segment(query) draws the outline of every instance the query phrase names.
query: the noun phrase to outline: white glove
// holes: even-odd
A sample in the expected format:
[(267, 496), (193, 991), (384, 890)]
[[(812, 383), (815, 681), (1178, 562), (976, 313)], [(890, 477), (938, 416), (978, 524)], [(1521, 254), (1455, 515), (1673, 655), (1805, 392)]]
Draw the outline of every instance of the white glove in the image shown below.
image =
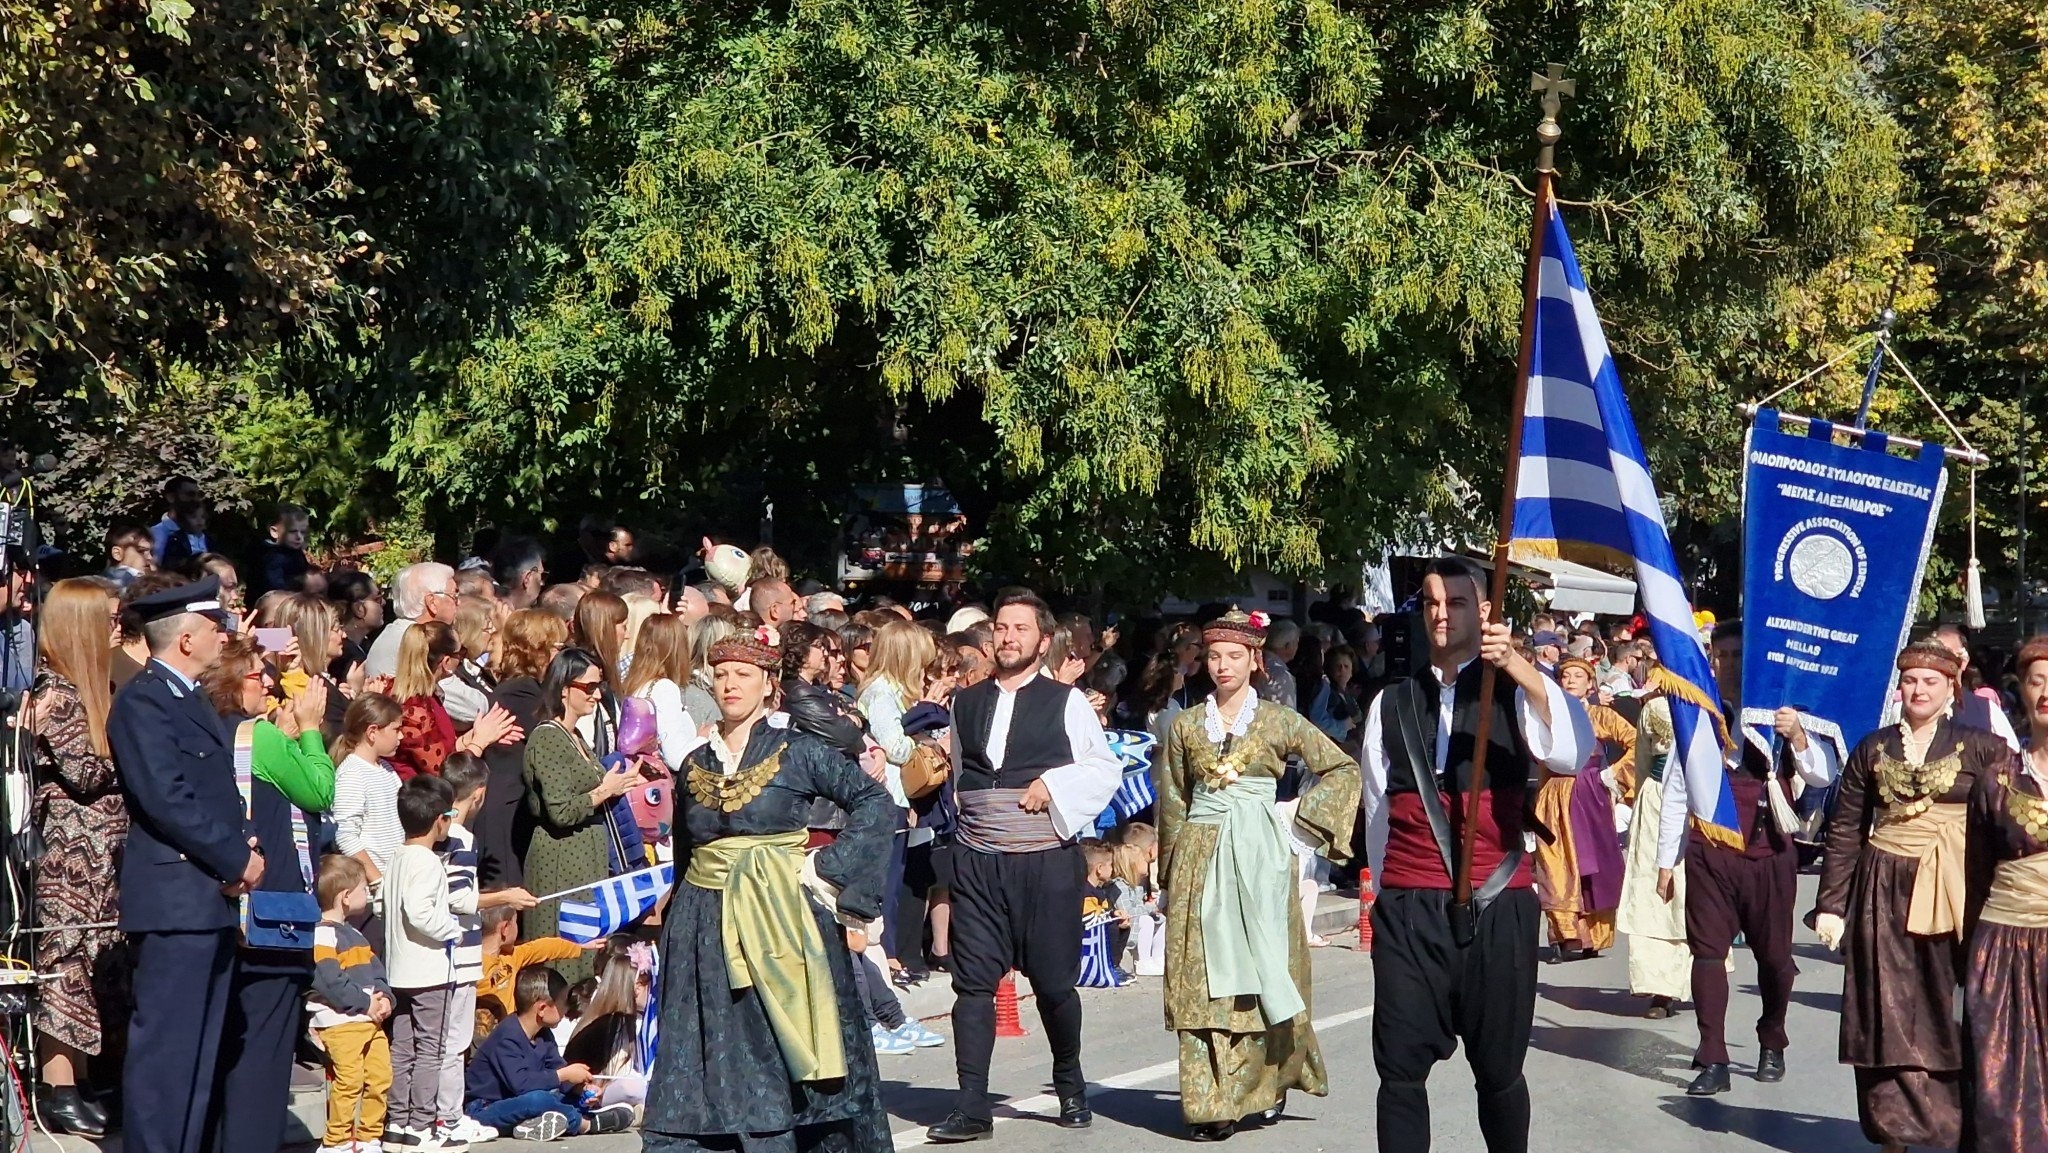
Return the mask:
[(1827, 913), (1818, 913), (1815, 920), (1814, 929), (1821, 942), (1831, 951), (1839, 951), (1846, 926), (1843, 917)]

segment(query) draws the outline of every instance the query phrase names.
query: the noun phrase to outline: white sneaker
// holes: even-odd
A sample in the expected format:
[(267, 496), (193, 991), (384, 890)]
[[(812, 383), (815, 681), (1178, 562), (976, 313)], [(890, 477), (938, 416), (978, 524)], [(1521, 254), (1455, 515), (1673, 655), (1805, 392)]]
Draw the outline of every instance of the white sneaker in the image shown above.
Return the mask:
[(559, 1140), (566, 1134), (568, 1126), (567, 1118), (560, 1113), (552, 1111), (518, 1125), (514, 1130), (513, 1137), (518, 1140), (544, 1142)]
[(467, 1138), (458, 1126), (437, 1123), (431, 1137), (435, 1148), (442, 1153), (467, 1153), (468, 1143)]
[(381, 1146), (395, 1153), (412, 1153), (425, 1150), (428, 1144), (429, 1135), (405, 1127), (387, 1126), (383, 1134)]
[(485, 1125), (473, 1118), (465, 1116), (458, 1121), (453, 1131), (455, 1136), (471, 1145), (490, 1142), (498, 1139), (500, 1135), (494, 1127)]

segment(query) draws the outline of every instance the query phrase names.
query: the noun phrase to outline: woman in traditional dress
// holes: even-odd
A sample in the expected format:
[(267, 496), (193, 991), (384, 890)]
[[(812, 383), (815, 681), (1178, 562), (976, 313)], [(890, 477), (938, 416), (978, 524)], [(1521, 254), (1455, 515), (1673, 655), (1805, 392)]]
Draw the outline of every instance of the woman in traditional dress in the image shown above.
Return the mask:
[(1964, 975), (1964, 1016), (1968, 1029), (1970, 1097), (1964, 1122), (1965, 1148), (1973, 1153), (2029, 1153), (2048, 1148), (2048, 639), (2037, 637), (2023, 645), (2015, 663), (2022, 681), (2021, 702), (2030, 730), (2027, 753), (1979, 776), (1969, 801), (1970, 906), (1975, 915)]
[(1954, 724), (1950, 719), (1962, 665), (1944, 646), (1923, 641), (1909, 646), (1897, 659), (1902, 721), (1863, 737), (1845, 763), (1828, 838), (1813, 928), (1827, 946), (1846, 951), (1840, 1042), (1840, 1060), (1854, 1067), (1862, 1129), (1869, 1140), (1895, 1152), (1913, 1146), (1950, 1150), (1961, 1138), (1963, 1048), (1953, 1009), (1965, 932), (1966, 877), (1964, 855), (1969, 798), (1977, 778), (1993, 775), (2012, 758), (2007, 744), (1988, 732)]
[(1647, 1019), (1664, 1019), (1673, 1012), (1677, 1002), (1690, 999), (1693, 960), (1688, 946), (1684, 912), (1684, 861), (1679, 861), (1673, 871), (1673, 897), (1668, 902), (1657, 895), (1659, 820), (1663, 796), (1663, 775), (1675, 740), (1668, 699), (1660, 694), (1645, 703), (1639, 722), (1640, 731), (1635, 745), (1634, 808), (1636, 815), (1630, 827), (1622, 893), (1616, 914), (1616, 928), (1628, 936), (1629, 989), (1634, 996), (1650, 998)]
[[(773, 704), (780, 659), (771, 631), (762, 628), (717, 642), (708, 653), (719, 717), (714, 736), (685, 759), (676, 820), (678, 866), (687, 857), (662, 919), (660, 1041), (642, 1128), (646, 1153), (811, 1153), (886, 1153), (892, 1146), (868, 1023), (859, 1000), (843, 930), (831, 910), (805, 893), (812, 862), (819, 888), (835, 888), (838, 914), (860, 924), (878, 916), (896, 810), (888, 792), (849, 758), (812, 736), (764, 724)], [(806, 863), (807, 815), (820, 796), (848, 811), (847, 825)]]
[(1160, 876), (1168, 893), (1165, 987), (1166, 1024), (1179, 1038), (1179, 1083), (1184, 1118), (1197, 1141), (1226, 1139), (1246, 1116), (1277, 1117), (1290, 1088), (1326, 1096), (1327, 1078), (1309, 1018), (1310, 970), (1307, 931), (1295, 893), (1296, 868), (1288, 829), (1275, 808), (1276, 789), (1290, 755), (1300, 757), (1318, 780), (1302, 792), (1294, 819), (1294, 836), (1337, 863), (1347, 857), (1359, 802), (1360, 776), (1356, 762), (1296, 711), (1258, 698), (1250, 683), (1265, 644), (1265, 615), (1233, 612), (1205, 628), (1206, 666), (1216, 690), (1175, 718), (1159, 763)]
[[(1599, 742), (1581, 773), (1567, 776), (1545, 770), (1535, 805), (1536, 815), (1553, 836), (1538, 843), (1534, 862), (1538, 889), (1554, 948), (1553, 961), (1591, 958), (1614, 946), (1615, 911), (1620, 902), (1624, 864), (1613, 814), (1615, 791), (1627, 792), (1621, 781), (1631, 768), (1621, 758), (1632, 758), (1634, 730), (1610, 709), (1595, 703), (1596, 676), (1593, 665), (1582, 657), (1561, 660), (1555, 674), (1564, 691), (1586, 703)], [(1619, 750), (1611, 760), (1607, 749), (1611, 744)]]

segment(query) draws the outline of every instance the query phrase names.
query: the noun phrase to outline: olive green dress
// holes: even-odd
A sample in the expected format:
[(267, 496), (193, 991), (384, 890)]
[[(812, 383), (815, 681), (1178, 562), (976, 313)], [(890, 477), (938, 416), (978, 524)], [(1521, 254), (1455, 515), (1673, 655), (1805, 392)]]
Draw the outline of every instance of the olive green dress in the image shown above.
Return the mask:
[[(1270, 798), (1291, 754), (1302, 759), (1313, 779), (1306, 780), (1293, 818), (1293, 834), (1334, 863), (1347, 859), (1360, 798), (1361, 778), (1357, 763), (1302, 715), (1282, 705), (1260, 701), (1244, 734), (1228, 738), (1228, 757), (1205, 729), (1206, 706), (1190, 707), (1175, 719), (1156, 767), (1161, 875), (1166, 894), (1165, 1018), (1167, 1028), (1179, 1034), (1179, 1079), (1184, 1119), (1191, 1125), (1234, 1121), (1272, 1109), (1290, 1088), (1326, 1096), (1329, 1082), (1310, 1023), (1310, 956), (1293, 858), (1275, 859), (1270, 850), (1271, 833), (1255, 802)], [(1205, 930), (1219, 934), (1223, 928), (1205, 926), (1204, 905), (1214, 915), (1220, 903), (1204, 897), (1219, 843), (1240, 833), (1260, 839), (1259, 852), (1233, 852), (1241, 867), (1231, 870), (1239, 890), (1226, 905), (1254, 919), (1259, 909), (1286, 909), (1285, 966), (1292, 988), (1268, 982), (1267, 994), (1210, 997), (1212, 960), (1205, 944)], [(1300, 1005), (1290, 1018), (1269, 1025), (1261, 1003)], [(1240, 828), (1231, 832), (1215, 815), (1227, 807)], [(1225, 762), (1239, 774), (1230, 785), (1218, 773)], [(1236, 794), (1236, 806), (1221, 805), (1223, 794)]]
[[(592, 805), (589, 794), (602, 783), (602, 767), (583, 741), (554, 722), (543, 722), (529, 735), (523, 756), (527, 807), (535, 819), (531, 840), (524, 855), (525, 887), (538, 896), (603, 881), (611, 873), (605, 812)], [(525, 941), (558, 935), (559, 899), (544, 901), (521, 915), (521, 936)], [(591, 974), (591, 963), (587, 956), (556, 962), (553, 966), (572, 984)]]

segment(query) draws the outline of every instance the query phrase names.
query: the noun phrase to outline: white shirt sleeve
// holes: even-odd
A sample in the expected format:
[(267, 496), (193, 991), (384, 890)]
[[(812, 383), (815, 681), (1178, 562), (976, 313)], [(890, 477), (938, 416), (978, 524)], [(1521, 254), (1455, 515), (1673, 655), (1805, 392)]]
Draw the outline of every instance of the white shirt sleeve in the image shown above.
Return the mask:
[(1524, 691), (1518, 688), (1516, 692), (1517, 720), (1533, 757), (1552, 772), (1561, 775), (1576, 775), (1590, 756), (1594, 743), (1590, 718), (1581, 702), (1563, 691), (1561, 687), (1546, 677), (1544, 687), (1550, 723), (1546, 725), (1531, 706)]
[(1369, 707), (1364, 725), (1361, 764), (1361, 812), (1366, 828), (1366, 854), (1374, 891), (1378, 892), (1389, 830), (1386, 803), (1388, 768), (1383, 735), (1382, 705), (1387, 694), (1383, 691), (1374, 698)]
[(1990, 731), (2000, 737), (2016, 753), (2024, 751), (2011, 723), (2003, 708), (1994, 703), (1988, 710)]
[(349, 758), (345, 758), (337, 771), (332, 812), (335, 823), (335, 848), (338, 853), (349, 856), (368, 851), (369, 846), (364, 835), (367, 801), (366, 789), (361, 775), (349, 763)]
[(1792, 751), (1792, 760), (1795, 773), (1808, 787), (1825, 788), (1835, 780), (1838, 763), (1833, 741), (1810, 735), (1804, 752)]
[(1095, 820), (1114, 797), (1122, 781), (1122, 765), (1110, 749), (1103, 729), (1086, 697), (1076, 689), (1068, 694), (1064, 723), (1075, 757), (1074, 763), (1045, 770), (1041, 776), (1051, 798), (1049, 810), (1056, 832), (1067, 840), (1092, 829)]
[(1683, 760), (1675, 744), (1666, 760), (1662, 782), (1663, 792), (1659, 815), (1657, 864), (1660, 869), (1676, 867), (1683, 854), (1690, 808)]
[(645, 694), (654, 706), (658, 739), (662, 758), (671, 771), (680, 771), (684, 759), (697, 747), (705, 743), (697, 725), (684, 706), (681, 689), (673, 680), (661, 679), (649, 685)]

